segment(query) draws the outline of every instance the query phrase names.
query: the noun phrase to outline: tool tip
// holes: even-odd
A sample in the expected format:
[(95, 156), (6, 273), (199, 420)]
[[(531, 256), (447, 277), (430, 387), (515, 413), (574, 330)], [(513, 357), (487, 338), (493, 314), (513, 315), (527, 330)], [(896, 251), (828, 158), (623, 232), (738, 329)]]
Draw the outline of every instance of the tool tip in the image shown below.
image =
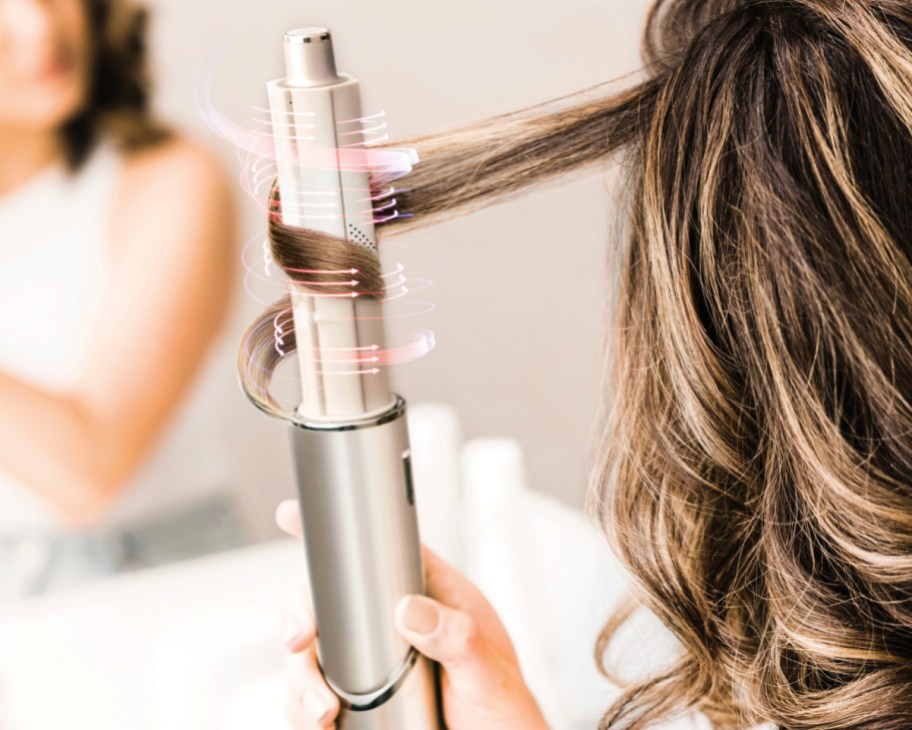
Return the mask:
[(293, 44), (316, 43), (324, 42), (330, 40), (330, 33), (328, 29), (320, 27), (304, 27), (290, 30), (285, 33), (285, 42)]
[(303, 27), (286, 31), (284, 44), (286, 64), (286, 77), (290, 85), (304, 87), (322, 86), (337, 83), (340, 79), (336, 71), (331, 34), (325, 27)]

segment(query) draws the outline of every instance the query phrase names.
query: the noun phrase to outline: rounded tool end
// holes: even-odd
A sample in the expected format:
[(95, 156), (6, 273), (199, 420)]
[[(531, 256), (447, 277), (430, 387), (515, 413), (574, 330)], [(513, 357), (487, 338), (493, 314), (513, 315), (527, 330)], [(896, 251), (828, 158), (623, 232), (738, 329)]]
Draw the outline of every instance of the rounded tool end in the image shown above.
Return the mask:
[(284, 42), (287, 81), (289, 85), (302, 87), (321, 86), (337, 83), (341, 80), (336, 71), (331, 35), (325, 27), (304, 27), (286, 31)]
[(295, 44), (314, 43), (318, 43), (332, 40), (328, 29), (321, 27), (303, 27), (301, 28), (293, 29), (286, 32), (285, 37), (285, 42)]

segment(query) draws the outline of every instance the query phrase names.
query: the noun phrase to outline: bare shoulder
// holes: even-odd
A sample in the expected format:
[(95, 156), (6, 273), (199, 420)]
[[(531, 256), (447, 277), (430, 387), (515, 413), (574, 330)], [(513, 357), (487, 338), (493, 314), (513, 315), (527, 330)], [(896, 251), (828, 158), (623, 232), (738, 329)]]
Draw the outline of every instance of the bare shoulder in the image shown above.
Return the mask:
[(206, 182), (214, 186), (225, 185), (226, 174), (220, 161), (214, 153), (204, 145), (193, 139), (182, 135), (176, 136), (160, 144), (128, 154), (125, 158), (125, 174), (129, 181), (138, 184), (164, 181), (180, 185), (182, 180), (189, 180), (195, 183)]
[(217, 229), (230, 224), (233, 214), (233, 195), (227, 172), (215, 153), (202, 144), (188, 137), (177, 135), (172, 139), (149, 148), (127, 154), (124, 159), (124, 173), (112, 224), (117, 230), (136, 229), (148, 224), (163, 232), (176, 230), (186, 227), (192, 218), (195, 229), (202, 224), (209, 228)]

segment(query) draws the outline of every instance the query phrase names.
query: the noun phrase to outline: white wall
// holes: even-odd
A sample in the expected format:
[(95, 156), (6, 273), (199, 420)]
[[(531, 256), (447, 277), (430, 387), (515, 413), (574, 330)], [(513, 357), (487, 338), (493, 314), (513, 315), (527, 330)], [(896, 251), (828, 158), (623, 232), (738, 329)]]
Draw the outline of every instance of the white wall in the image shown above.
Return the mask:
[[(333, 30), (338, 68), (361, 79), (365, 114), (385, 110), (392, 139), (527, 106), (638, 70), (638, 45), (646, 0), (546, 2), (542, 0), (463, 0), (453, 3), (406, 0), (387, 4), (362, 0), (291, 2), (286, 0), (150, 0), (158, 107), (164, 116), (219, 150), (232, 177), (241, 174), (234, 147), (205, 128), (194, 107), (193, 84), (199, 58), (217, 42), (225, 46), (212, 96), (220, 111), (239, 124), (250, 125), (254, 106), (266, 106), (265, 81), (282, 75), (281, 40), (286, 28), (320, 24)], [(607, 185), (615, 175), (596, 172), (452, 222), (382, 243), (384, 264), (404, 263), (408, 276), (433, 279), (434, 286), (419, 297), (435, 301), (437, 310), (419, 321), (391, 324), (393, 338), (415, 326), (433, 329), (439, 347), (426, 358), (394, 369), (394, 387), (412, 403), (433, 400), (453, 404), (463, 421), (466, 436), (505, 436), (519, 439), (526, 453), (534, 488), (579, 505), (585, 490), (588, 436), (596, 395), (594, 389), (607, 280), (607, 250), (617, 236), (614, 205)], [(231, 327), (223, 336), (208, 378), (222, 379), (226, 392), (221, 437), (239, 445), (237, 472), (252, 511), (268, 533), (275, 501), (292, 493), (285, 429), (248, 405), (234, 384), (234, 356), (241, 331), (260, 308), (242, 294)], [(264, 220), (251, 201), (242, 197), (245, 240), (264, 229)], [(609, 88), (617, 89), (634, 82), (632, 77)]]

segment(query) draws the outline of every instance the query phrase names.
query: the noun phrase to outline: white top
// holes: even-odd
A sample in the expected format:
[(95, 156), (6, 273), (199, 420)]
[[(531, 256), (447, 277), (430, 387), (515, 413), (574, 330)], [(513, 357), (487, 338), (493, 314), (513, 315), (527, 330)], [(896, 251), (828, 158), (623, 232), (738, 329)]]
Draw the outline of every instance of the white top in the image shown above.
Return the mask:
[[(111, 272), (108, 223), (115, 194), (121, 180), (123, 159), (110, 142), (98, 143), (83, 167), (71, 175), (61, 161), (49, 166), (16, 189), (0, 197), (0, 370), (49, 391), (64, 392), (80, 371), (93, 322), (98, 313)], [(215, 394), (205, 382), (205, 372), (147, 463), (124, 490), (105, 522), (117, 521), (137, 513), (153, 512), (226, 486), (229, 480), (227, 461), (206, 427), (215, 414), (209, 406)], [(53, 510), (31, 490), (4, 472), (0, 463), (0, 533), (27, 528), (53, 529), (59, 522)], [(54, 434), (48, 434), (48, 448), (53, 448)]]

